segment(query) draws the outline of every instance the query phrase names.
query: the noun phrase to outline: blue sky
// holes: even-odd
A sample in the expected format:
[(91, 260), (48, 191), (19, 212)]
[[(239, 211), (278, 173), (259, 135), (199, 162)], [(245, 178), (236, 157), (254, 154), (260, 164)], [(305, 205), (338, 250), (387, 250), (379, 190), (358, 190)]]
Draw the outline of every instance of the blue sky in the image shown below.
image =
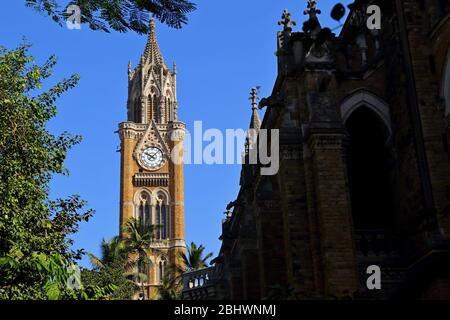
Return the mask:
[[(127, 64), (130, 59), (136, 65), (146, 43), (146, 37), (131, 33), (106, 33), (93, 31), (83, 24), (82, 30), (70, 30), (60, 27), (48, 18), (24, 6), (24, 0), (15, 0), (4, 3), (0, 12), (0, 44), (8, 48), (16, 47), (22, 40), (23, 35), (32, 46), (31, 53), (35, 56), (37, 63), (43, 63), (49, 55), (56, 54), (59, 61), (52, 78), (53, 83), (76, 72), (81, 76), (81, 82), (77, 87), (64, 95), (58, 102), (59, 114), (50, 124), (50, 131), (57, 133), (64, 131), (83, 135), (83, 142), (70, 151), (66, 165), (70, 171), (70, 177), (56, 177), (52, 183), (52, 197), (66, 197), (72, 194), (80, 194), (96, 212), (93, 219), (81, 225), (80, 231), (75, 235), (75, 246), (98, 255), (101, 238), (110, 238), (119, 232), (119, 155), (116, 151), (119, 145), (119, 138), (115, 132), (120, 122), (126, 120), (127, 82)], [(307, 0), (230, 0), (226, 1), (196, 0), (198, 10), (190, 15), (189, 24), (179, 31), (157, 23), (157, 31), (160, 48), (169, 67), (176, 60), (178, 73), (178, 87), (179, 117), (192, 132), (194, 121), (203, 121), (203, 128), (217, 128), (223, 130), (227, 128), (247, 128), (251, 111), (249, 97), (250, 87), (257, 85), (261, 86), (261, 97), (270, 95), (276, 75), (276, 32), (282, 28), (277, 25), (283, 9), (287, 8), (298, 25), (293, 30), (300, 30), (305, 17), (303, 13)], [(206, 245), (208, 251), (218, 252), (220, 244), (221, 221), (226, 204), (235, 199), (238, 191), (240, 167), (236, 165), (185, 165), (185, 218), (186, 240)], [(334, 27), (338, 24), (328, 17), (334, 0), (318, 0), (318, 6), (323, 12), (320, 18), (322, 25)], [(90, 266), (85, 258), (82, 265)]]

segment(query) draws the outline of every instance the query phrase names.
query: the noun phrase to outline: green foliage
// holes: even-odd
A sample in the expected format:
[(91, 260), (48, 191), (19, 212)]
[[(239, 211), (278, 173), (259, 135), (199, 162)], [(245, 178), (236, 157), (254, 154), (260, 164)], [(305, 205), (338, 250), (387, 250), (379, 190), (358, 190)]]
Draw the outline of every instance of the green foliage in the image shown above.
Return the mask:
[(116, 300), (130, 300), (139, 289), (137, 285), (131, 280), (127, 278), (124, 272), (124, 267), (123, 263), (119, 261), (111, 262), (98, 269), (89, 270), (85, 269), (82, 270), (81, 275), (83, 285), (102, 288), (114, 284), (116, 289), (109, 295), (109, 299)]
[(135, 282), (131, 280), (125, 269), (127, 262), (127, 254), (125, 250), (124, 242), (118, 237), (114, 237), (109, 241), (103, 240), (101, 244), (101, 257), (99, 258), (91, 254), (90, 255), (91, 262), (93, 266), (93, 270), (82, 269), (82, 276), (83, 284), (102, 287), (107, 285), (113, 283), (117, 286), (115, 291), (111, 294), (110, 298), (116, 300), (130, 300), (139, 289)]
[(165, 272), (164, 276), (163, 276), (161, 285), (158, 287), (159, 299), (162, 300), (181, 300), (181, 293), (182, 287), (180, 283), (181, 276), (177, 276), (176, 272), (172, 268), (168, 268)]
[(198, 270), (207, 267), (207, 261), (212, 257), (213, 253), (204, 254), (205, 247), (202, 245), (198, 246), (192, 241), (191, 244), (187, 249), (187, 254), (180, 252), (179, 257), (182, 263), (179, 265), (167, 269), (163, 278), (162, 283), (158, 289), (159, 295), (161, 300), (177, 300), (181, 299), (182, 283), (182, 274), (187, 271), (188, 272)]
[[(76, 272), (76, 268), (69, 268), (64, 258), (59, 254), (48, 255), (41, 253), (33, 253), (31, 257), (26, 259), (20, 260), (24, 257), (15, 257), (12, 255), (0, 257), (0, 268), (5, 272), (20, 274), (31, 273), (30, 282), (26, 284), (24, 280), (13, 286), (0, 288), (0, 298), (5, 299), (9, 298), (16, 299), (41, 299), (56, 300), (61, 299), (66, 300), (71, 299), (80, 300), (103, 299), (108, 297), (116, 290), (116, 286), (110, 283), (101, 286), (97, 285), (85, 285), (81, 284), (81, 280)], [(43, 286), (42, 290), (36, 287), (34, 281), (39, 277)], [(69, 285), (79, 284), (78, 288), (71, 288)]]
[(58, 83), (46, 91), (41, 91), (43, 81), (49, 78), (56, 60), (53, 56), (42, 66), (32, 65), (33, 58), (28, 55), (29, 45), (22, 45), (11, 51), (0, 46), (0, 247), (0, 299), (64, 299), (75, 298), (79, 299), (100, 297), (104, 294), (108, 294), (113, 288), (82, 287), (77, 291), (67, 289), (67, 279), (72, 276), (68, 267), (81, 257), (83, 250), (70, 250), (73, 241), (69, 236), (77, 232), (79, 222), (88, 220), (93, 214), (92, 210), (82, 211), (86, 203), (76, 195), (64, 199), (50, 200), (49, 195), (49, 184), (53, 174), (69, 174), (64, 165), (67, 152), (72, 146), (80, 142), (80, 137), (66, 133), (56, 136), (46, 130), (47, 122), (57, 114), (55, 102), (60, 95), (76, 85), (79, 76), (73, 76)]
[(209, 259), (213, 256), (212, 251), (204, 256), (204, 252), (205, 248), (203, 245), (198, 246), (193, 242), (191, 242), (191, 246), (187, 248), (187, 255), (183, 253), (180, 253), (180, 257), (184, 263), (186, 271), (193, 271), (208, 267), (207, 261)]
[(134, 31), (141, 34), (148, 32), (148, 21), (150, 14), (162, 22), (174, 28), (181, 28), (183, 24), (187, 23), (187, 14), (195, 10), (196, 8), (195, 4), (187, 0), (117, 0), (113, 1), (109, 0), (78, 0), (66, 1), (64, 7), (59, 4), (63, 1), (49, 0), (25, 0), (26, 5), (50, 16), (53, 20), (61, 25), (65, 22), (68, 16), (66, 12), (66, 8), (71, 5), (78, 5), (81, 10), (81, 22), (88, 24), (91, 29), (108, 32), (112, 29), (121, 32)]
[[(127, 254), (127, 261), (124, 268), (127, 270), (129, 275), (133, 275), (136, 281), (140, 283), (144, 283), (148, 281), (148, 270), (152, 263), (151, 259), (149, 257), (150, 254), (157, 254), (161, 255), (165, 254), (158, 249), (153, 248), (155, 236), (155, 231), (159, 226), (146, 224), (138, 219), (130, 218), (123, 227), (123, 231), (126, 235), (123, 239), (124, 250)], [(140, 285), (141, 289), (141, 295), (145, 301), (146, 298), (145, 289), (143, 285)]]

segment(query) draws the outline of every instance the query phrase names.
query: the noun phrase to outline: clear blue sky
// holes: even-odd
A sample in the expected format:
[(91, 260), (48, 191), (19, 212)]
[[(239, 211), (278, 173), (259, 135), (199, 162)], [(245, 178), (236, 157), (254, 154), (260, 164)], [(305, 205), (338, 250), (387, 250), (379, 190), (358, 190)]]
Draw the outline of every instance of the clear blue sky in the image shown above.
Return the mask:
[[(119, 155), (116, 151), (119, 145), (119, 139), (116, 133), (118, 123), (126, 119), (127, 83), (127, 64), (129, 59), (136, 66), (145, 45), (146, 37), (131, 33), (123, 34), (114, 32), (109, 34), (91, 30), (83, 24), (82, 30), (70, 30), (60, 27), (49, 19), (24, 6), (24, 0), (16, 0), (3, 3), (0, 13), (0, 44), (8, 48), (16, 47), (22, 40), (23, 35), (33, 45), (31, 52), (39, 63), (43, 63), (48, 56), (55, 53), (59, 59), (52, 81), (56, 81), (75, 73), (81, 75), (81, 82), (77, 87), (64, 95), (58, 102), (59, 114), (49, 127), (55, 133), (66, 131), (82, 135), (85, 139), (69, 153), (66, 165), (70, 171), (70, 177), (55, 177), (52, 186), (52, 197), (65, 197), (72, 194), (80, 194), (96, 212), (93, 220), (82, 224), (79, 232), (75, 236), (75, 246), (98, 255), (101, 239), (112, 237), (118, 233), (119, 207)], [(198, 10), (190, 16), (189, 24), (179, 31), (157, 23), (157, 32), (160, 47), (169, 66), (176, 60), (178, 72), (178, 87), (179, 117), (191, 129), (195, 120), (203, 120), (203, 128), (246, 128), (249, 123), (250, 112), (249, 91), (252, 86), (261, 85), (261, 97), (270, 95), (276, 75), (276, 32), (282, 28), (277, 25), (283, 9), (287, 8), (298, 25), (293, 30), (300, 30), (305, 17), (302, 12), (306, 7), (307, 0), (230, 0), (226, 1), (208, 0), (192, 0), (198, 4)], [(185, 218), (186, 240), (203, 244), (216, 254), (220, 247), (221, 221), (226, 204), (235, 199), (238, 191), (240, 167), (236, 165), (186, 165), (185, 170)], [(320, 17), (322, 25), (333, 27), (338, 24), (328, 17), (334, 0), (318, 0), (318, 6), (323, 12)], [(82, 265), (89, 266), (85, 258)], [(353, 1), (342, 1), (347, 4)]]

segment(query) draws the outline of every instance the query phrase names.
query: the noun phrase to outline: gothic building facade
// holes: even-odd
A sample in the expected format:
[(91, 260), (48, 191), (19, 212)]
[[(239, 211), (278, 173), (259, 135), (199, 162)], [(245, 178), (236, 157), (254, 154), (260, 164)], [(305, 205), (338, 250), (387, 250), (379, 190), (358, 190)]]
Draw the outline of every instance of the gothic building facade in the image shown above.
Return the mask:
[[(271, 96), (260, 101), (258, 106), (266, 111), (261, 123), (253, 107), (251, 127), (258, 129), (280, 129), (280, 168), (275, 176), (260, 175), (260, 165), (243, 164), (241, 173), (240, 188), (237, 199), (229, 204), (230, 213), (222, 225), (222, 245), (213, 267), (184, 275), (184, 299), (291, 299), (359, 297), (373, 299), (399, 298), (424, 299), (450, 299), (450, 24), (450, 2), (443, 0), (411, 0), (371, 1), (355, 1), (339, 35), (320, 25), (320, 13), (314, 1), (309, 1), (303, 31), (295, 31), (290, 15), (286, 10), (280, 23), (284, 28), (277, 36), (278, 73)], [(367, 24), (367, 5), (376, 4), (381, 8), (381, 29), (368, 29)], [(381, 289), (368, 290), (368, 266), (380, 267)]]
[[(145, 287), (147, 297), (156, 297), (157, 287), (161, 284), (165, 271), (169, 267), (178, 263), (178, 252), (185, 250), (184, 231), (184, 188), (183, 145), (185, 125), (177, 119), (176, 66), (171, 70), (166, 65), (160, 51), (155, 34), (155, 22), (152, 20), (145, 50), (137, 67), (133, 70), (130, 63), (128, 69), (128, 84), (127, 121), (119, 124), (119, 133), (121, 145), (120, 226), (122, 227), (133, 217), (142, 223), (156, 226), (154, 248), (155, 254), (149, 255), (152, 263), (138, 271), (147, 275), (148, 279), (138, 284)], [(121, 227), (121, 237), (127, 236)]]

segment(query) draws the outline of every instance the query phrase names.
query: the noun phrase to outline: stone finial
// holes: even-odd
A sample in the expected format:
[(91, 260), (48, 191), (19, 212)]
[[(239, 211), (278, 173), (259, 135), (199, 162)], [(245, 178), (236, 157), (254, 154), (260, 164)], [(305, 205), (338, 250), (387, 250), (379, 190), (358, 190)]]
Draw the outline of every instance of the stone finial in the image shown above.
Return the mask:
[(305, 16), (307, 14), (308, 14), (312, 17), (315, 17), (317, 13), (318, 14), (321, 14), (321, 11), (317, 9), (317, 1), (315, 0), (308, 0), (307, 8), (308, 9), (304, 11)]
[(257, 86), (252, 88), (250, 94), (250, 98), (249, 98), (252, 102), (252, 110), (253, 110), (257, 109), (258, 101), (259, 101), (258, 92), (260, 88), (261, 87)]
[(173, 61), (173, 65), (172, 72), (173, 74), (177, 74), (177, 66), (175, 61)]
[(296, 22), (292, 20), (291, 19), (291, 13), (286, 9), (285, 9), (282, 14), (281, 18), (282, 20), (278, 22), (278, 25), (283, 25), (284, 32), (285, 31), (290, 31), (292, 30), (292, 26), (296, 26)]

